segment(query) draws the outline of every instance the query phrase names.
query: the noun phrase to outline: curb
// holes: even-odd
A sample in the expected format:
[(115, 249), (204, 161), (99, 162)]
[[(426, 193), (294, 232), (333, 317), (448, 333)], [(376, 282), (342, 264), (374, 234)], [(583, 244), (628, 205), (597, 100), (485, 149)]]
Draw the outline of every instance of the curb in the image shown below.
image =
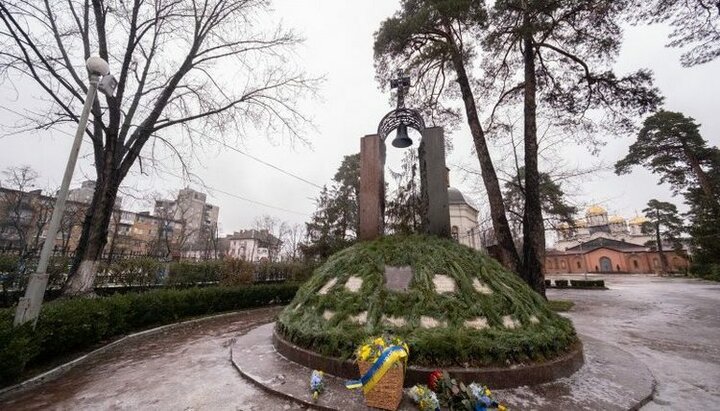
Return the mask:
[(270, 310), (279, 306), (265, 307), (234, 311), (188, 320), (168, 324), (131, 334), (127, 335), (68, 362), (60, 365), (50, 370), (14, 385), (0, 389), (0, 400), (3, 400), (12, 395), (21, 393), (28, 390), (36, 387), (44, 383), (58, 378), (76, 366), (81, 364), (94, 357), (105, 352), (114, 347), (143, 336), (149, 335), (187, 325), (230, 316), (253, 312), (257, 312), (265, 310)]
[[(582, 341), (578, 339), (566, 352), (553, 359), (540, 363), (532, 363), (524, 365), (507, 367), (480, 367), (466, 368), (454, 366), (444, 368), (453, 378), (466, 383), (481, 381), (492, 386), (496, 389), (512, 388), (527, 385), (537, 385), (572, 375), (584, 365), (583, 345)], [(349, 360), (324, 356), (310, 350), (298, 346), (285, 339), (275, 328), (272, 334), (272, 342), (275, 350), (285, 358), (310, 369), (319, 369), (339, 377), (347, 379), (359, 378), (356, 364)], [(409, 387), (416, 384), (425, 382), (436, 367), (414, 366), (408, 366), (405, 377), (405, 386)]]
[[(639, 359), (616, 345), (585, 336), (583, 340), (595, 354), (584, 367), (571, 377), (563, 378), (544, 384), (506, 389), (493, 389), (499, 394), (506, 395), (522, 403), (525, 395), (548, 395), (559, 400), (566, 409), (614, 409), (635, 411), (652, 401), (657, 389), (657, 380), (647, 366)], [(278, 351), (272, 343), (273, 329), (260, 331), (259, 328), (268, 328), (267, 324), (258, 327), (239, 338), (231, 347), (231, 362), (241, 376), (257, 387), (277, 398), (282, 398), (312, 409), (353, 411), (366, 410), (360, 399), (353, 399), (335, 389), (337, 385), (344, 387), (341, 378), (326, 374), (330, 380), (326, 383), (328, 399), (321, 397), (318, 403), (310, 401), (305, 378), (312, 368), (296, 363)], [(585, 391), (584, 382), (595, 377), (601, 383), (610, 387), (618, 381), (640, 381), (636, 385), (630, 384), (629, 388), (623, 389), (618, 398), (622, 404), (607, 401), (604, 394), (592, 393), (590, 397), (571, 394), (577, 390)], [(401, 410), (416, 409), (405, 398), (401, 404)], [(543, 400), (526, 409), (545, 409)], [(587, 408), (587, 401), (597, 408)]]
[[(263, 391), (271, 395), (279, 397), (299, 405), (302, 405), (311, 409), (315, 409), (325, 411), (337, 411), (337, 408), (330, 408), (314, 403), (309, 402), (286, 393), (279, 390), (276, 390), (259, 381), (256, 377), (244, 372), (236, 363), (233, 358), (234, 352), (234, 345), (230, 349), (231, 364), (237, 371), (241, 377)], [(331, 374), (330, 377), (334, 377)]]

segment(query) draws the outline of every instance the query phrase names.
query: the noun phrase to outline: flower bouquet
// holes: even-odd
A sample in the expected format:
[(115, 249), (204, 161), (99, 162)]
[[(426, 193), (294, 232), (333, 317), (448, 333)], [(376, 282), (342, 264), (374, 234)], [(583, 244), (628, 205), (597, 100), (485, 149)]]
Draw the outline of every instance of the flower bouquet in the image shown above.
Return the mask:
[(313, 401), (317, 401), (318, 397), (324, 390), (324, 372), (322, 371), (314, 370), (311, 375), (310, 386)]
[(360, 380), (347, 381), (346, 386), (351, 389), (363, 388), (366, 406), (389, 410), (396, 410), (402, 399), (405, 370), (409, 349), (406, 343), (395, 337), (375, 337), (367, 340), (356, 350), (355, 354), (361, 376)]
[[(452, 410), (481, 411), (491, 410), (506, 411), (506, 407), (494, 399), (490, 390), (485, 386), (474, 382), (467, 385), (450, 377), (447, 372), (438, 370), (430, 374), (428, 384), (429, 389), (436, 393), (439, 404)], [(422, 393), (424, 386), (417, 386)], [(421, 410), (420, 403), (416, 400)], [(416, 399), (414, 398), (411, 393), (411, 398)]]

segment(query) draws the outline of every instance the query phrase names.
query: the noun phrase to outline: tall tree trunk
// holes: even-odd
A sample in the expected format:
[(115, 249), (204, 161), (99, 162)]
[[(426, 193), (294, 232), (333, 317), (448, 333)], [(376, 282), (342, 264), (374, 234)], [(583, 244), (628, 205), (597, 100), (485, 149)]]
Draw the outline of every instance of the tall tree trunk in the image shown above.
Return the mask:
[(487, 191), (493, 227), (500, 251), (501, 263), (510, 270), (519, 273), (520, 267), (520, 259), (515, 246), (507, 218), (501, 189), (478, 115), (475, 101), (462, 57), (459, 52), (454, 52), (453, 57), (453, 64), (458, 77), (457, 79), (461, 92), (471, 133), (480, 165), (483, 182)]
[(534, 290), (545, 297), (544, 274), (543, 270), (545, 250), (545, 236), (540, 193), (540, 178), (538, 166), (538, 142), (537, 144), (535, 51), (532, 33), (529, 27), (529, 17), (526, 12), (524, 19), (525, 30), (523, 36), (524, 82), (524, 152), (525, 174), (525, 206), (523, 218), (523, 259), (521, 275)]
[(108, 230), (113, 211), (120, 180), (118, 173), (112, 168), (112, 163), (108, 161), (102, 176), (97, 182), (91, 205), (87, 210), (79, 243), (77, 247), (69, 277), (62, 290), (62, 295), (70, 297), (92, 295), (94, 288), (94, 281), (98, 265), (102, 257), (103, 251), (107, 242)]
[(688, 146), (684, 138), (680, 138), (684, 152), (693, 171), (703, 192), (707, 197), (711, 201), (716, 205), (718, 205), (718, 199), (714, 190), (710, 179), (705, 171), (703, 170), (697, 157)]
[[(660, 257), (661, 274), (667, 274), (668, 262), (663, 250), (661, 234), (660, 229), (660, 224), (658, 220), (655, 225), (655, 229), (657, 249)], [(659, 210), (656, 209), (656, 217), (659, 218)]]

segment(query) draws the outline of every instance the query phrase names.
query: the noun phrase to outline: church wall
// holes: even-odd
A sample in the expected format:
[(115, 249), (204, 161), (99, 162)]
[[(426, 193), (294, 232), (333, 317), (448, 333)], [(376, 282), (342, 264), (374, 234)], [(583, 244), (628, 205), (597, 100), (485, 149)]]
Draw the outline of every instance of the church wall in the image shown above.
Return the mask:
[[(545, 265), (544, 274), (569, 274), (590, 272), (625, 273), (654, 273), (660, 271), (660, 253), (647, 251), (635, 252), (623, 252), (605, 248), (601, 248), (582, 254), (560, 255), (547, 255)], [(669, 266), (669, 271), (674, 272), (684, 271), (690, 266), (687, 258), (674, 252), (665, 252)], [(601, 258), (609, 258), (612, 271), (602, 271)]]

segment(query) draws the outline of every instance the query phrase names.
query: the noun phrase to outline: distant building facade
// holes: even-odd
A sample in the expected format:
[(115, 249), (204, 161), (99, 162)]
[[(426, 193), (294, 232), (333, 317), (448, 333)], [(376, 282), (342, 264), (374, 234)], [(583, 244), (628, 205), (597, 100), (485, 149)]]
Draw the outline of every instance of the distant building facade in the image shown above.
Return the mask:
[(227, 257), (232, 258), (255, 262), (260, 261), (277, 261), (280, 249), (282, 245), (282, 241), (265, 230), (260, 230), (252, 229), (250, 230), (242, 230), (226, 237), (228, 242)]
[(460, 243), (475, 249), (480, 250), (484, 249), (483, 233), (478, 227), (478, 211), (476, 207), (472, 205), (458, 189), (453, 187), (448, 187), (448, 205), (450, 217), (451, 234), (453, 239)]
[[(49, 221), (56, 198), (44, 195), (38, 190), (26, 192), (0, 187), (0, 249), (24, 250), (37, 251), (46, 240)], [(116, 208), (113, 212), (109, 225), (105, 253), (119, 254), (158, 255), (166, 255), (171, 253), (178, 243), (184, 226), (181, 221), (153, 216), (148, 212), (137, 213)], [(56, 252), (74, 252), (78, 245), (82, 231), (82, 227), (89, 204), (84, 201), (93, 196), (82, 190), (87, 190), (90, 186), (84, 183), (83, 187), (77, 189), (75, 198), (83, 201), (68, 200), (54, 244)]]
[(170, 219), (184, 222), (184, 253), (191, 253), (197, 251), (203, 251), (207, 249), (207, 243), (217, 239), (217, 226), (220, 207), (207, 203), (207, 194), (188, 188), (180, 190), (175, 200), (159, 200), (155, 202), (153, 215), (158, 216), (164, 216)]
[[(554, 247), (546, 250), (545, 273), (550, 274), (597, 272), (604, 273), (649, 273), (661, 271), (661, 255), (649, 245), (655, 239), (651, 233), (643, 232), (643, 227), (648, 221), (644, 216), (637, 216), (629, 220), (619, 216), (609, 216), (603, 207), (596, 205), (587, 209), (585, 218), (576, 220), (573, 225), (562, 224), (557, 231), (558, 240)], [(668, 270), (675, 272), (684, 271), (689, 267), (689, 261), (686, 253), (675, 252), (670, 244), (663, 244), (664, 254), (668, 262)]]
[[(96, 186), (96, 182), (93, 180), (87, 180), (82, 182), (80, 187), (71, 189), (68, 192), (68, 201), (70, 201), (87, 204), (91, 204), (92, 200), (95, 190)], [(117, 196), (115, 202), (115, 208), (122, 208), (122, 197)]]

